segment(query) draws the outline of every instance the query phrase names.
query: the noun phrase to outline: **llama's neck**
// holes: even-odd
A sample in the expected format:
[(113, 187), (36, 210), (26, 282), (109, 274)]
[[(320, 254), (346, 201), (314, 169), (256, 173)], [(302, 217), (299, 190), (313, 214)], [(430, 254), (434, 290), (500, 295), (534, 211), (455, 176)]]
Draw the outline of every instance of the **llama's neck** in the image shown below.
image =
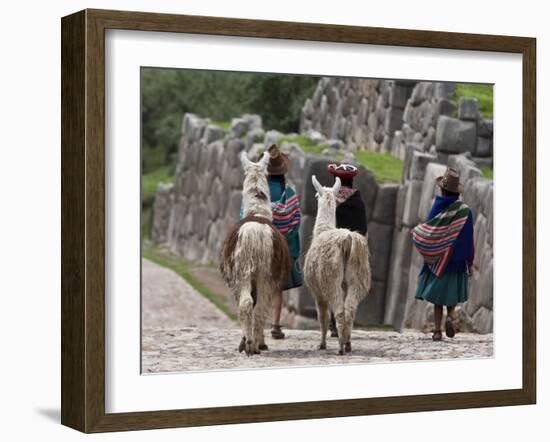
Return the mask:
[(267, 203), (258, 199), (249, 199), (243, 198), (243, 215), (244, 217), (253, 215), (263, 217), (272, 222), (272, 214), (271, 205), (269, 201)]
[(335, 201), (330, 199), (320, 198), (318, 204), (318, 209), (314, 229), (314, 237), (326, 231), (336, 228), (336, 224)]
[(251, 215), (263, 217), (271, 221), (272, 221), (272, 213), (269, 188), (265, 175), (260, 177), (250, 177), (245, 178), (245, 182), (243, 188), (243, 216), (251, 216)]

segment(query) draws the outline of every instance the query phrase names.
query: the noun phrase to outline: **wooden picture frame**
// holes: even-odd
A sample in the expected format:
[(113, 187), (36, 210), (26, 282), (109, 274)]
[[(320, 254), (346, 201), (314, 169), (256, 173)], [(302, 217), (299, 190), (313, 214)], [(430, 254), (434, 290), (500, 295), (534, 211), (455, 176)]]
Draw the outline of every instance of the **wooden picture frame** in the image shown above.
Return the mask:
[[(536, 89), (536, 41), (532, 38), (302, 23), (98, 10), (84, 10), (62, 19), (62, 328), (62, 424), (86, 432), (96, 432), (332, 417), (529, 404), (536, 402)], [(518, 389), (291, 403), (109, 414), (105, 412), (105, 111), (105, 29), (135, 30), (333, 42), (514, 53), (522, 55), (523, 75), (523, 321), (522, 387)]]

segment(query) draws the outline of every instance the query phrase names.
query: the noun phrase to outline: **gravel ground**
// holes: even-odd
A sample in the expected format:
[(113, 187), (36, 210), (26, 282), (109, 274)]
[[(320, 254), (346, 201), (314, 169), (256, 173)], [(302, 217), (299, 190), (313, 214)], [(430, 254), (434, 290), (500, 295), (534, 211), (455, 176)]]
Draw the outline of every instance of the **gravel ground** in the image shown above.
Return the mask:
[(187, 327), (230, 328), (238, 326), (230, 319), (211, 302), (198, 293), (187, 282), (174, 272), (142, 258), (142, 331), (146, 337), (146, 330), (158, 330)]
[(493, 336), (464, 333), (459, 333), (452, 339), (445, 339), (440, 342), (433, 342), (430, 334), (409, 330), (401, 332), (353, 330), (352, 339), (353, 354), (344, 356), (337, 356), (337, 339), (328, 338), (328, 349), (324, 351), (317, 350), (320, 337), (319, 331), (309, 330), (285, 330), (287, 337), (283, 340), (272, 340), (266, 330), (266, 340), (269, 350), (250, 357), (236, 350), (242, 334), (239, 327), (214, 305), (199, 294), (185, 281), (173, 272), (143, 259), (143, 276), (142, 299), (143, 314), (142, 345), (142, 364), (144, 373), (280, 367), (418, 360), (493, 357)]

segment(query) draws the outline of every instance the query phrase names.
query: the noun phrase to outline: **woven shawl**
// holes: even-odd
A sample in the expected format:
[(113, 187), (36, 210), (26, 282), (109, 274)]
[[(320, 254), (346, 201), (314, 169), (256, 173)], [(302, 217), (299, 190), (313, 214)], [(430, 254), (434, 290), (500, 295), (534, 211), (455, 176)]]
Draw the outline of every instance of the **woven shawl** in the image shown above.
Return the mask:
[(465, 224), (468, 216), (469, 210), (468, 206), (461, 201), (456, 201), (450, 205), (447, 209), (441, 212), (433, 218), (413, 228), (411, 232), (413, 243), (419, 252), (423, 257), (429, 269), (438, 277), (442, 274), (452, 254), (455, 241)]
[(287, 186), (281, 197), (278, 201), (272, 201), (271, 204), (273, 220), (273, 224), (283, 235), (289, 231), (295, 226), (299, 224), (301, 220), (301, 213), (298, 198), (294, 191), (291, 187)]

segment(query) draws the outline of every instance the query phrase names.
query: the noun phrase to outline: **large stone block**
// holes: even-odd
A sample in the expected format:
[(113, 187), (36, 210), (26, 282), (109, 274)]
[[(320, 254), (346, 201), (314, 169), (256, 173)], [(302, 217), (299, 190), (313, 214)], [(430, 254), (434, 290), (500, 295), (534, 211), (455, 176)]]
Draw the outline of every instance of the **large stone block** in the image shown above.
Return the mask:
[(440, 116), (436, 129), (436, 146), (438, 151), (449, 153), (474, 152), (477, 140), (476, 129), (476, 123), (471, 121), (464, 121), (446, 116)]
[(384, 127), (385, 133), (391, 135), (397, 130), (401, 129), (403, 122), (403, 116), (404, 112), (402, 108), (394, 107), (389, 107), (386, 111), (385, 125)]
[(151, 240), (156, 244), (161, 244), (166, 242), (173, 205), (174, 193), (174, 184), (160, 184), (154, 199), (152, 214), (151, 232), (147, 232), (148, 236), (150, 233)]
[(383, 324), (385, 303), (386, 283), (379, 281), (372, 281), (370, 293), (367, 296), (359, 305), (356, 314), (355, 323), (361, 325), (378, 325)]
[(410, 100), (412, 105), (416, 106), (422, 102), (431, 98), (434, 96), (435, 88), (435, 84), (430, 82), (419, 82), (414, 88), (412, 92)]
[(428, 164), (437, 160), (437, 156), (422, 152), (418, 151), (413, 152), (411, 164), (409, 177), (413, 180), (424, 180), (425, 175)]
[(225, 131), (221, 128), (217, 126), (213, 125), (208, 125), (205, 130), (204, 133), (203, 137), (203, 141), (205, 144), (209, 144), (220, 139), (224, 137)]
[(486, 196), (485, 201), (482, 208), (482, 212), (486, 216), (487, 220), (487, 224), (486, 228), (487, 232), (487, 242), (491, 247), (493, 244), (493, 186), (491, 186)]
[(436, 163), (430, 163), (427, 167), (421, 193), (421, 195), (418, 207), (418, 218), (421, 222), (425, 220), (433, 203), (433, 200), (435, 196), (437, 187), (436, 182), (436, 178), (444, 174), (446, 166)]
[(260, 115), (254, 114), (243, 114), (242, 119), (248, 123), (249, 129), (255, 129), (262, 128), (262, 119)]
[(301, 220), (299, 233), (300, 235), (300, 244), (301, 250), (302, 264), (303, 266), (303, 260), (309, 249), (313, 235), (313, 231), (315, 223), (316, 217), (312, 215), (304, 215)]
[(486, 228), (487, 224), (487, 220), (483, 214), (479, 213), (475, 218), (474, 229), (474, 243), (477, 249), (477, 253), (475, 254), (473, 263), (475, 267), (479, 269), (482, 256), (481, 252), (485, 246), (487, 230)]
[(372, 277), (375, 280), (382, 281), (386, 281), (388, 276), (389, 261), (391, 253), (393, 230), (393, 226), (382, 224), (375, 222), (371, 222), (368, 226), (368, 241), (371, 258), (370, 260)]
[(395, 84), (390, 90), (389, 95), (389, 102), (390, 106), (399, 108), (404, 109), (405, 106), (410, 93), (410, 88), (402, 85)]
[(493, 312), (485, 307), (481, 307), (472, 318), (472, 323), (475, 330), (476, 331), (483, 334), (492, 333), (493, 329)]
[(453, 168), (459, 172), (461, 183), (466, 184), (468, 180), (482, 176), (481, 172), (474, 161), (471, 158), (471, 154), (469, 153), (458, 155), (450, 155), (448, 158), (448, 166)]
[(397, 192), (400, 186), (397, 184), (383, 184), (378, 188), (372, 219), (375, 221), (385, 224), (394, 224)]
[(266, 148), (268, 148), (273, 144), (277, 144), (279, 140), (283, 135), (282, 133), (276, 130), (270, 130), (265, 133), (265, 137), (264, 142)]
[(411, 264), (412, 246), (410, 235), (410, 229), (406, 228), (394, 229), (393, 238), (392, 251), (390, 261), (390, 267), (387, 285), (386, 300), (384, 318), (384, 324), (392, 325), (395, 329), (400, 331), (403, 327), (405, 313), (407, 301), (407, 289)]
[(364, 202), (366, 207), (367, 219), (368, 221), (372, 216), (373, 212), (377, 194), (378, 190), (378, 185), (371, 171), (361, 166), (359, 168), (358, 175), (354, 179), (354, 187), (359, 191)]
[(478, 136), (488, 138), (492, 138), (493, 134), (493, 120), (484, 119), (480, 119), (478, 122)]
[(246, 148), (249, 149), (255, 144), (263, 143), (263, 142), (265, 138), (265, 133), (264, 131), (261, 127), (257, 127), (252, 129), (247, 133), (246, 137), (247, 141), (246, 144)]
[(440, 82), (435, 84), (435, 94), (434, 92), (435, 97), (440, 98), (447, 99), (452, 97), (455, 91), (456, 87), (456, 83), (452, 82)]
[(404, 226), (413, 227), (417, 225), (419, 221), (418, 214), (418, 210), (422, 193), (423, 182), (416, 180), (412, 180), (408, 183), (405, 198), (402, 221)]
[(249, 122), (243, 118), (233, 118), (231, 122), (230, 129), (230, 136), (236, 137), (239, 138), (243, 136), (247, 133), (250, 128)]
[(487, 196), (493, 185), (493, 181), (480, 177), (475, 177), (465, 181), (463, 198), (465, 203), (469, 206), (473, 213), (473, 217), (477, 217), (481, 213), (485, 213), (484, 206), (487, 200)]
[(479, 118), (478, 100), (475, 98), (464, 97), (460, 97), (458, 105), (458, 116), (460, 120), (477, 121)]
[(308, 156), (305, 162), (304, 169), (304, 179), (301, 192), (302, 198), (301, 196), (302, 214), (315, 215), (317, 211), (316, 191), (313, 186), (311, 179), (312, 175), (315, 175), (318, 181), (324, 186), (332, 186), (334, 182), (334, 178), (327, 170), (327, 166), (333, 161), (329, 159), (315, 156)]
[(448, 99), (442, 99), (438, 101), (437, 106), (437, 110), (436, 108), (437, 115), (442, 116), (442, 115), (451, 116), (453, 115), (457, 108), (457, 107), (453, 102)]
[(409, 183), (404, 184), (400, 185), (396, 197), (395, 215), (395, 219), (394, 224), (396, 228), (400, 229), (402, 225), (403, 221), (403, 216), (406, 197)]
[(475, 155), (479, 157), (488, 157), (493, 156), (493, 142), (492, 138), (490, 138), (478, 137), (477, 142), (476, 150), (475, 151)]
[(402, 181), (406, 181), (411, 179), (411, 175), (410, 175), (413, 156), (416, 152), (423, 152), (423, 146), (419, 143), (411, 142), (405, 143), (405, 156), (403, 166)]
[(483, 263), (478, 269), (474, 270), (474, 275), (470, 278), (469, 297), (465, 305), (466, 312), (472, 317), (478, 309), (483, 306), (491, 310), (493, 309), (493, 256), (492, 251), (489, 247), (484, 247), (476, 252), (483, 257), (479, 260)]

